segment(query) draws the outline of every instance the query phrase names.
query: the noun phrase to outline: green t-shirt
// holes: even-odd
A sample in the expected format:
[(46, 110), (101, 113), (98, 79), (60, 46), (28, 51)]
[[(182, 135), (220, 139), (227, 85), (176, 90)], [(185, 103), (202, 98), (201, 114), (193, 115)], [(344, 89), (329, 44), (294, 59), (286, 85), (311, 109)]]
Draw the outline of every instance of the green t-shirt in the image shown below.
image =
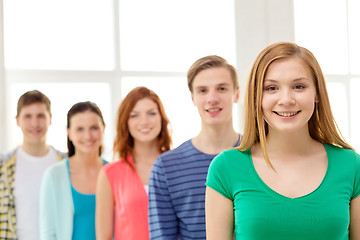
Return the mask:
[(324, 179), (317, 189), (307, 195), (292, 199), (284, 196), (274, 191), (263, 182), (255, 170), (252, 160), (250, 150), (243, 152), (233, 149), (224, 151), (213, 160), (209, 168), (206, 185), (217, 191), (225, 197), (233, 201), (234, 207), (235, 234), (237, 240), (264, 240), (305, 240), (343, 240), (348, 239), (350, 218), (349, 209), (349, 202), (360, 194), (360, 155), (352, 151), (324, 144), (328, 159), (328, 167)]

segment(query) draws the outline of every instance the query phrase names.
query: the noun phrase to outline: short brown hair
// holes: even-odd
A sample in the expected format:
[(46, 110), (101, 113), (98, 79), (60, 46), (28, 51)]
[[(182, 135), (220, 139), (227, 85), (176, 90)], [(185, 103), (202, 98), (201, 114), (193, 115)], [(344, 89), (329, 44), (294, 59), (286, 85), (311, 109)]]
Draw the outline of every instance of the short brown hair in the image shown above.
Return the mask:
[(238, 89), (239, 88), (238, 79), (237, 73), (235, 68), (231, 65), (223, 58), (219, 56), (215, 55), (210, 55), (199, 59), (192, 64), (187, 73), (188, 87), (191, 93), (193, 90), (193, 86), (192, 86), (194, 79), (198, 73), (202, 71), (203, 70), (218, 67), (224, 67), (229, 70), (229, 71), (231, 75), (234, 87), (234, 89)]
[(161, 129), (160, 133), (158, 137), (158, 145), (160, 153), (165, 152), (169, 150), (172, 144), (171, 134), (169, 128), (169, 121), (167, 117), (162, 103), (159, 97), (151, 90), (145, 87), (136, 87), (128, 93), (128, 94), (121, 103), (118, 109), (116, 120), (116, 136), (114, 142), (114, 146), (113, 150), (114, 154), (118, 154), (120, 158), (126, 162), (131, 165), (127, 159), (127, 155), (133, 153), (134, 144), (134, 140), (129, 131), (128, 125), (128, 121), (131, 112), (138, 101), (147, 98), (151, 100), (157, 104), (158, 108), (161, 118)]
[(19, 98), (17, 106), (17, 117), (18, 117), (23, 107), (26, 106), (36, 103), (44, 103), (48, 112), (51, 114), (51, 103), (49, 99), (46, 95), (41, 92), (37, 90), (33, 90), (25, 93)]

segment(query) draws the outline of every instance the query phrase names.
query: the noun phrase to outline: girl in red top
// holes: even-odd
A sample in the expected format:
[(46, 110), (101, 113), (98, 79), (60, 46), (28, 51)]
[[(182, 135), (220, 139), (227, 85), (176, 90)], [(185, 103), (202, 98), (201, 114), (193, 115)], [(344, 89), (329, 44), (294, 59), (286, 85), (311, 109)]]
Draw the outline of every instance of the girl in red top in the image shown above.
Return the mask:
[(125, 239), (144, 240), (149, 239), (148, 212), (148, 186), (149, 178), (152, 166), (159, 154), (169, 150), (172, 142), (168, 127), (169, 123), (162, 104), (158, 96), (152, 91), (144, 87), (137, 87), (132, 90), (122, 102), (118, 110), (117, 117), (116, 137), (114, 143), (114, 151), (121, 159), (103, 167), (98, 177), (96, 199), (96, 237), (98, 240), (114, 238), (116, 240)]

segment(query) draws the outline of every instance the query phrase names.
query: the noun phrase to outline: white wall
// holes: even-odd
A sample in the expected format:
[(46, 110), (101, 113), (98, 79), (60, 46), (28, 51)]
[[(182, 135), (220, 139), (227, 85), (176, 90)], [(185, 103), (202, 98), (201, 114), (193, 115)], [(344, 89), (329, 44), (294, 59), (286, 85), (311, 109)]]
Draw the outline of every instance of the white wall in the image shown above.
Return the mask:
[(5, 108), (6, 104), (5, 93), (6, 85), (5, 87), (4, 60), (4, 50), (3, 29), (3, 0), (0, 0), (0, 152), (2, 152), (5, 148), (6, 131), (4, 130), (6, 129), (5, 124)]
[[(240, 105), (242, 115), (239, 119), (243, 119), (244, 112), (242, 110), (244, 104), (243, 102), (247, 79), (252, 64), (259, 52), (268, 45), (280, 41), (295, 41), (294, 30), (294, 20), (293, 1), (285, 0), (236, 0), (236, 25), (238, 29), (237, 34), (238, 51), (237, 54), (238, 65), (237, 67), (240, 79), (241, 97), (242, 102)], [(243, 125), (240, 128), (243, 133)]]

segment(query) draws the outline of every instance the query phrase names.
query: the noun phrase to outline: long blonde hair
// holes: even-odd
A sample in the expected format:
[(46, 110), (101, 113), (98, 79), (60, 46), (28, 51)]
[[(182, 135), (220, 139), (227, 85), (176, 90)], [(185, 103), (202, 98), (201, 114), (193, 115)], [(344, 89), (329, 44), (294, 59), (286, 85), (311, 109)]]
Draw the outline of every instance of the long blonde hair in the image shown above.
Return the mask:
[(245, 101), (245, 124), (244, 135), (241, 144), (236, 148), (240, 151), (248, 151), (254, 144), (259, 142), (266, 162), (273, 168), (267, 153), (266, 140), (266, 136), (268, 132), (268, 125), (264, 120), (261, 106), (263, 90), (264, 77), (271, 63), (279, 59), (291, 58), (295, 58), (301, 61), (304, 65), (312, 74), (319, 102), (316, 103), (314, 112), (308, 123), (310, 136), (319, 142), (333, 145), (348, 149), (353, 149), (343, 138), (333, 116), (331, 109), (326, 86), (325, 79), (319, 64), (313, 54), (307, 49), (290, 42), (279, 42), (266, 47), (257, 57), (252, 67), (247, 86)]

